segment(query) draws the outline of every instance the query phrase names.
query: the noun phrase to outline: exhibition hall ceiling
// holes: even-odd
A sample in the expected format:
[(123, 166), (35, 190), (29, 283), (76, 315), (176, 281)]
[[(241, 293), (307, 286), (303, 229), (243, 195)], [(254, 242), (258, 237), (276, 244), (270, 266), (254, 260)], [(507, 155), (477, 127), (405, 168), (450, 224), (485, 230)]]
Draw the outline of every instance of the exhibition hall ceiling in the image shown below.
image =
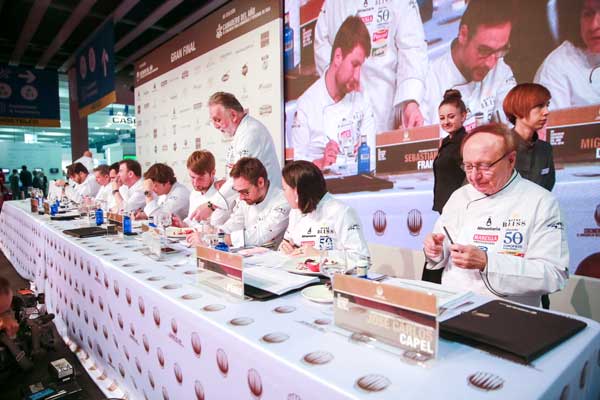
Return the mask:
[[(59, 90), (61, 113), (61, 128), (0, 127), (0, 141), (22, 141), (25, 134), (34, 133), (40, 142), (57, 142), (70, 147), (68, 96), (68, 87), (65, 73), (72, 66), (74, 55), (79, 47), (106, 21), (112, 18), (114, 22), (115, 46), (115, 65), (120, 84), (124, 84), (133, 89), (133, 63), (138, 59), (227, 2), (226, 0), (17, 0), (0, 1), (0, 64), (27, 66), (38, 69), (57, 70), (60, 74)], [(113, 116), (132, 117), (133, 107), (126, 111), (122, 105), (114, 105), (89, 116), (88, 120), (90, 147), (100, 143), (115, 141), (118, 135), (126, 138), (129, 125), (113, 120)]]

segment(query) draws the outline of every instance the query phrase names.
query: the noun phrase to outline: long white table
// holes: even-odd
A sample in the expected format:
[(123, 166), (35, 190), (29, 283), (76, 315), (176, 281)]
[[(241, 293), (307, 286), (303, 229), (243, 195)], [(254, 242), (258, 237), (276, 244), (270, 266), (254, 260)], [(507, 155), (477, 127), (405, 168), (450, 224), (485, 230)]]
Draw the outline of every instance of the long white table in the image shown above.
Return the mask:
[[(516, 398), (597, 399), (600, 393), (600, 325), (584, 318), (588, 327), (529, 366), (520, 365), (458, 343), (441, 340), (438, 359), (424, 367), (411, 363), (396, 355), (351, 340), (334, 328), (331, 306), (309, 302), (298, 293), (267, 302), (237, 301), (198, 284), (194, 258), (184, 254), (169, 256), (161, 262), (151, 260), (140, 253), (141, 242), (133, 238), (110, 240), (103, 238), (77, 239), (63, 235), (62, 230), (75, 226), (78, 222), (51, 222), (47, 216), (32, 215), (26, 202), (6, 202), (0, 216), (0, 248), (23, 277), (35, 281), (37, 287), (45, 292), (49, 310), (57, 314), (56, 325), (81, 358), (89, 373), (109, 397), (126, 395), (131, 399), (388, 399), (411, 398), (499, 399)], [(482, 374), (494, 375), (494, 391), (478, 387), (472, 383), (482, 382)], [(478, 297), (475, 305), (490, 300)]]

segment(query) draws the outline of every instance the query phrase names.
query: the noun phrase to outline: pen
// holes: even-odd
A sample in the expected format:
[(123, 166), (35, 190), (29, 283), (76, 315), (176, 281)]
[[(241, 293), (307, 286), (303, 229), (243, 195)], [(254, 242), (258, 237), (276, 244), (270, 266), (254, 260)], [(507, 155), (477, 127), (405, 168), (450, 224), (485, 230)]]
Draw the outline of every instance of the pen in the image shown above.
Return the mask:
[(452, 245), (454, 244), (454, 242), (447, 229), (444, 225), (443, 228), (443, 229), (447, 237)]

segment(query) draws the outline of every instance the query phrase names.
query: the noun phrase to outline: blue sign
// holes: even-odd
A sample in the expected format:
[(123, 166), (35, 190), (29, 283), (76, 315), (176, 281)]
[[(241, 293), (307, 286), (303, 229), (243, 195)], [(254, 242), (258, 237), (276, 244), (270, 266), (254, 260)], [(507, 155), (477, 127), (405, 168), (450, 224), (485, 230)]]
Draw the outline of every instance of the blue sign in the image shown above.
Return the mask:
[(32, 67), (23, 67), (4, 65), (0, 65), (0, 125), (38, 126), (53, 127), (60, 127), (60, 114), (58, 84), (58, 75), (56, 71), (44, 70), (38, 70)]
[(110, 21), (103, 25), (93, 38), (84, 46), (78, 50), (75, 61), (77, 72), (77, 88), (79, 112), (80, 117), (83, 117), (99, 110), (116, 101), (114, 63), (114, 39), (113, 22)]

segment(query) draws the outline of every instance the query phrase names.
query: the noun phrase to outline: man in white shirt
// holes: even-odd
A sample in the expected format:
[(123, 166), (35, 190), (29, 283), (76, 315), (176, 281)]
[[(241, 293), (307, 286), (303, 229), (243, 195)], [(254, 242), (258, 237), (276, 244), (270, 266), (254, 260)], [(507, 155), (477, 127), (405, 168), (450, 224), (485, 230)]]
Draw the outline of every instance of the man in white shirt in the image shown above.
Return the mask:
[[(95, 198), (100, 188), (100, 187), (96, 181), (95, 176), (89, 173), (87, 169), (82, 163), (77, 162), (67, 167), (67, 175), (73, 183), (73, 186), (66, 188), (65, 193), (70, 200), (76, 203), (81, 203), (85, 197)], [(56, 186), (64, 186), (67, 184), (63, 182), (57, 182)]]
[(469, 123), (480, 115), (483, 122), (505, 120), (502, 108), (504, 97), (516, 84), (511, 68), (504, 62), (503, 58), (510, 48), (509, 41), (512, 28), (512, 10), (510, 1), (502, 0), (470, 0), (460, 22), (458, 36), (452, 43), (450, 49), (444, 54), (430, 63), (426, 81), (426, 97), (422, 108), (427, 124), (437, 124), (439, 120), (438, 108), (446, 89), (456, 89), (460, 91), (467, 110), (467, 122)]
[(125, 212), (137, 212), (143, 209), (145, 205), (145, 199), (143, 186), (143, 182), (141, 178), (141, 165), (136, 160), (126, 159), (119, 162), (118, 180), (111, 182), (113, 191), (112, 192), (116, 202), (115, 211), (120, 212), (121, 210)]
[(100, 165), (93, 170), (96, 181), (100, 187), (100, 188), (95, 198), (95, 202), (101, 204), (103, 208), (108, 209), (109, 207), (108, 205), (112, 196), (112, 189), (110, 175), (110, 167), (107, 165)]
[(143, 186), (146, 205), (143, 210), (137, 213), (135, 219), (146, 219), (150, 217), (158, 218), (167, 215), (171, 218), (174, 214), (179, 218), (185, 218), (188, 212), (189, 204), (189, 190), (183, 185), (177, 181), (173, 169), (168, 165), (161, 163), (155, 163), (144, 174)]
[[(235, 247), (258, 246), (269, 245), (275, 249), (283, 237), (284, 232), (288, 224), (288, 218), (290, 207), (281, 189), (270, 185), (266, 169), (259, 159), (246, 157), (240, 159), (231, 170), (230, 175), (233, 179), (233, 188), (239, 195), (239, 201), (232, 215), (220, 228), (225, 234), (225, 242), (229, 245)], [(201, 235), (195, 234), (191, 243), (197, 244)]]
[[(227, 175), (235, 163), (242, 157), (254, 157), (260, 159), (263, 163), (271, 180), (271, 185), (281, 188), (281, 165), (276, 153), (273, 139), (265, 126), (259, 121), (248, 115), (238, 100), (233, 94), (224, 92), (216, 92), (209, 99), (209, 110), (210, 118), (215, 128), (221, 131), (226, 138), (233, 138), (226, 154), (226, 169)], [(219, 190), (221, 194), (215, 194), (211, 199), (212, 204), (216, 204), (220, 199), (221, 195), (227, 199), (227, 206), (230, 211), (237, 194), (233, 188), (233, 180), (229, 175)], [(192, 220), (206, 220), (214, 212), (208, 206), (208, 202), (198, 207), (192, 215)]]
[(544, 86), (551, 92), (552, 98), (550, 105), (551, 110), (600, 104), (600, 0), (577, 0), (569, 3), (571, 14), (577, 16), (576, 26), (566, 30), (570, 37), (549, 54), (537, 71), (534, 81)]
[(329, 66), (324, 75), (306, 90), (298, 100), (297, 109), (292, 127), (291, 140), (295, 160), (310, 160), (322, 170), (334, 164), (341, 168), (352, 169), (347, 165), (356, 163), (356, 154), (362, 135), (365, 135), (370, 149), (371, 171), (375, 165), (375, 122), (373, 110), (367, 97), (360, 92), (361, 68), (371, 51), (371, 44), (369, 32), (359, 17), (351, 16), (343, 22), (334, 39)]
[(215, 180), (215, 159), (212, 153), (206, 150), (196, 150), (188, 158), (186, 164), (191, 182), (194, 190), (190, 191), (189, 202), (189, 211), (186, 218), (183, 220), (178, 217), (174, 216), (173, 221), (173, 225), (179, 227), (186, 227), (195, 222), (190, 219), (195, 210), (203, 204), (208, 204), (208, 207), (213, 211), (207, 221), (213, 226), (221, 226), (229, 217), (231, 212), (228, 208), (227, 200), (221, 195), (217, 187), (219, 185)]
[(569, 254), (565, 227), (558, 203), (554, 195), (535, 183), (522, 178), (514, 168), (516, 159), (515, 134), (502, 124), (488, 124), (476, 128), (463, 139), (462, 150), (463, 166), (469, 183), (454, 192), (444, 207), (441, 215), (436, 223), (432, 234), (427, 235), (423, 245), (428, 269), (443, 269), (442, 284), (459, 291), (472, 291), (487, 295), (492, 295), (529, 305), (540, 306), (540, 296), (563, 289), (568, 278)]
[(381, 132), (399, 128), (403, 126), (408, 128), (423, 125), (423, 117), (418, 106), (422, 103), (425, 87), (425, 75), (427, 71), (427, 50), (422, 23), (417, 2), (413, 0), (366, 1), (362, 0), (326, 0), (316, 23), (314, 48), (316, 65), (319, 74), (323, 76), (329, 64), (335, 35), (346, 18), (353, 15), (359, 16), (368, 29), (371, 43), (371, 51), (362, 68), (361, 84), (369, 98), (373, 108), (377, 124), (376, 131)]

